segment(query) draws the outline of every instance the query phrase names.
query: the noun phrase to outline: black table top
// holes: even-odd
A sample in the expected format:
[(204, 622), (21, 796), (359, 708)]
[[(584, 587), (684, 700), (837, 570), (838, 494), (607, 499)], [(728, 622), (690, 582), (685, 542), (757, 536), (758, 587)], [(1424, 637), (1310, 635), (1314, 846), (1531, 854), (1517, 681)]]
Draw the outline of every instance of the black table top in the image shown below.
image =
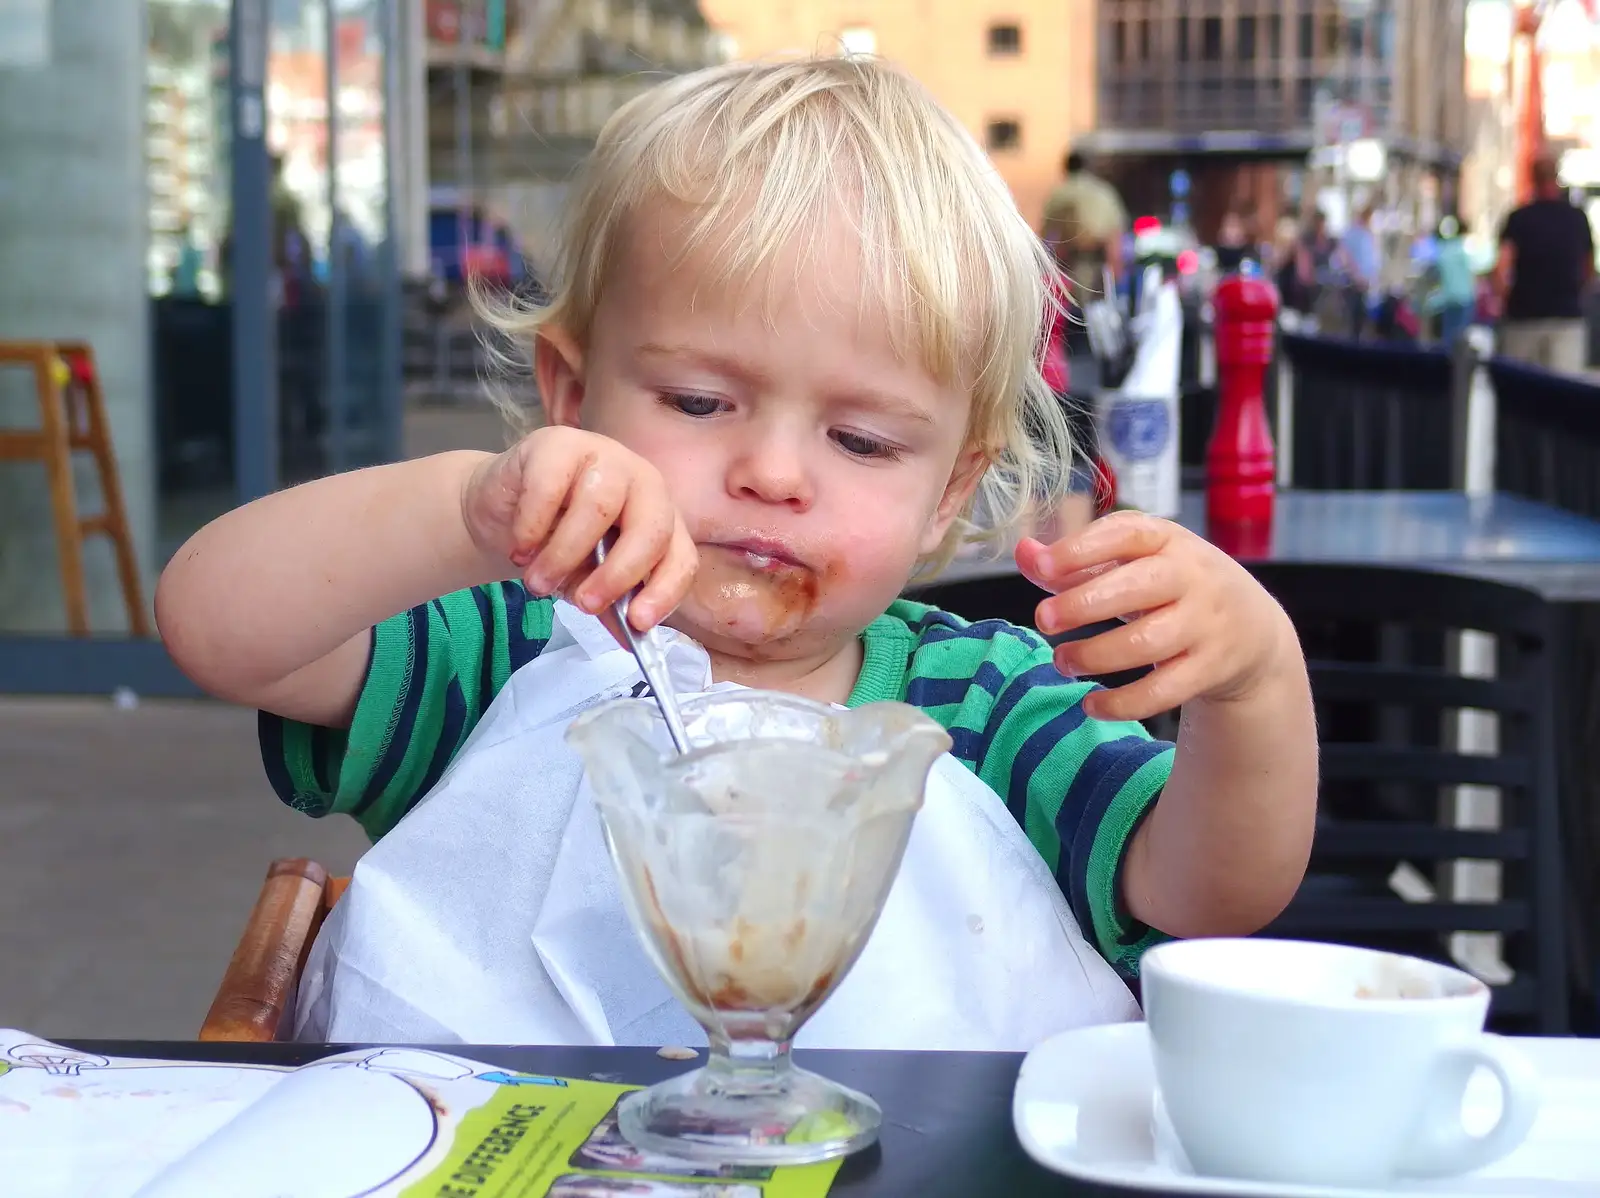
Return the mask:
[[(1600, 522), (1561, 509), (1508, 494), (1470, 496), (1461, 492), (1417, 491), (1328, 491), (1286, 490), (1277, 495), (1270, 551), (1259, 560), (1286, 562), (1407, 566), (1460, 573), (1528, 587), (1555, 601), (1600, 601)], [(994, 561), (968, 560), (954, 564), (939, 581), (1013, 573), (1009, 556)], [(1185, 491), (1179, 521), (1187, 527), (1205, 533), (1205, 499), (1202, 491)]]
[[(1055, 1175), (1034, 1164), (1023, 1152), (1011, 1125), (1012, 1095), (1022, 1055), (1002, 1053), (805, 1051), (795, 1054), (800, 1064), (873, 1096), (886, 1114), (879, 1144), (845, 1161), (830, 1193), (838, 1198), (967, 1198), (978, 1195), (1003, 1195), (1007, 1198), (1106, 1198), (1139, 1193), (1159, 1196), (1159, 1191), (1112, 1190)], [(624, 1083), (651, 1084), (697, 1066), (695, 1062), (667, 1061), (650, 1048), (624, 1048), (454, 1045), (435, 1049), (515, 1071)], [(357, 1045), (273, 1044), (78, 1040), (61, 1041), (82, 1050), (113, 1056), (299, 1066)]]

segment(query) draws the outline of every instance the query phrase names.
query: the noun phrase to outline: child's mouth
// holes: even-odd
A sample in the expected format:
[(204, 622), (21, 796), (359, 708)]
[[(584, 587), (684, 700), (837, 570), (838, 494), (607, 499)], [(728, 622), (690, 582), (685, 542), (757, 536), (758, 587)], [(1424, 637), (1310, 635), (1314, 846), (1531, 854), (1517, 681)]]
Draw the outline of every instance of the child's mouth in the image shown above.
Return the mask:
[(787, 546), (767, 536), (700, 542), (703, 552), (694, 587), (704, 617), (722, 633), (753, 648), (788, 638), (802, 631), (817, 607), (822, 581), (817, 570), (794, 556)]
[(776, 546), (758, 543), (724, 543), (717, 546), (747, 568), (759, 572), (778, 572), (804, 568), (803, 564)]

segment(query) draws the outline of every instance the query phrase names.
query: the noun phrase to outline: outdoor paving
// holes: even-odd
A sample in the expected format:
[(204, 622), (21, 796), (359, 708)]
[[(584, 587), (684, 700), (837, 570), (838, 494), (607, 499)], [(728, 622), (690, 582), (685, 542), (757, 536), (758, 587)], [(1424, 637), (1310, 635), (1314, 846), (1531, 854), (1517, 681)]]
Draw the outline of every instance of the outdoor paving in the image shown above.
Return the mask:
[(272, 858), (307, 856), (338, 872), (348, 872), (366, 845), (355, 823), (342, 817), (314, 820), (283, 807), (265, 782), (256, 747), (254, 712), (207, 702), (147, 702), (123, 711), (107, 700), (0, 700), (0, 1022), (47, 1037), (194, 1038)]
[[(43, 1036), (192, 1039), (197, 1032), (271, 860), (286, 856), (309, 856), (336, 872), (347, 873), (367, 844), (363, 832), (348, 818), (314, 820), (283, 807), (266, 784), (257, 749), (255, 713), (217, 703), (144, 701), (125, 711), (106, 699), (19, 700), (0, 697), (0, 1026), (15, 1026)], [(505, 424), (490, 404), (414, 407), (406, 417), (406, 451), (413, 456), (460, 448), (499, 449), (505, 444)]]

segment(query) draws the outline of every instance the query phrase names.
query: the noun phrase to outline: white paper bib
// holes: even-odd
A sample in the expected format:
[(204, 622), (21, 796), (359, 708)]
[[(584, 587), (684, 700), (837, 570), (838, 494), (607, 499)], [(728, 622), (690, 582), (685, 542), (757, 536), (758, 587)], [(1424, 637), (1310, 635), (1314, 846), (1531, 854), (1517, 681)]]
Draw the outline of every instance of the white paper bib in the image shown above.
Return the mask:
[[(596, 619), (558, 602), (553, 636), (543, 653), (512, 676), (431, 793), (365, 856), (311, 950), (294, 1019), (296, 1039), (351, 1042), (705, 1045), (705, 1035), (670, 994), (629, 923), (582, 766), (563, 738), (570, 719), (597, 703), (629, 695), (641, 680), (637, 665)], [(993, 791), (948, 753), (936, 763), (901, 866), (878, 924), (852, 971), (796, 1038), (801, 1047), (1022, 1051), (1067, 1028), (1139, 1018), (1131, 993), (1105, 960), (1086, 943), (1047, 866)], [(671, 674), (680, 695), (736, 688), (710, 684), (709, 660), (697, 643), (665, 630)]]

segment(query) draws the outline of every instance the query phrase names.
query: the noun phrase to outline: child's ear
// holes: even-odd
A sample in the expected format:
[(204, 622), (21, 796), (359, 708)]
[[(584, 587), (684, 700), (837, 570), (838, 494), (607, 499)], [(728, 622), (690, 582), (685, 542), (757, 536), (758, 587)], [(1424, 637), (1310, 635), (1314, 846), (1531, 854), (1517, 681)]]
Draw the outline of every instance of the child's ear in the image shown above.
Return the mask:
[(965, 450), (957, 460), (947, 487), (925, 529), (918, 552), (924, 555), (931, 554), (940, 546), (954, 521), (965, 510), (990, 463), (987, 455), (980, 447)]
[(584, 396), (583, 355), (575, 340), (564, 330), (555, 326), (540, 327), (536, 335), (534, 359), (535, 376), (547, 424), (579, 428), (581, 408)]

